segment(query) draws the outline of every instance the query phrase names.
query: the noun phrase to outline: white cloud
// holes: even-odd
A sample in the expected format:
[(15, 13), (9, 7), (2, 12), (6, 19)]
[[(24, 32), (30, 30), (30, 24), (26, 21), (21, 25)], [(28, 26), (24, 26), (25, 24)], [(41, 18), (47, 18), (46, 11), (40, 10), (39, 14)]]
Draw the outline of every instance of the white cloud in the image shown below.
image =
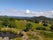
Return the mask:
[(39, 12), (28, 10), (31, 12), (27, 13), (26, 14), (26, 10), (21, 10), (11, 9), (7, 9), (9, 10), (0, 11), (0, 15), (4, 15), (11, 16), (29, 16), (27, 17), (36, 16), (44, 16), (49, 17), (53, 17), (53, 11), (39, 11)]

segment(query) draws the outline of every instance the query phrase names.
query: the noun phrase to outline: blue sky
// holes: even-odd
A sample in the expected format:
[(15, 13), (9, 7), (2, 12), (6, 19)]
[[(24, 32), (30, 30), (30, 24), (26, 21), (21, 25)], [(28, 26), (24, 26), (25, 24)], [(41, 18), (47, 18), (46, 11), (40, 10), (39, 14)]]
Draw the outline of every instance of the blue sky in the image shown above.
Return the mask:
[(53, 0), (0, 0), (0, 10), (9, 9), (16, 8), (14, 9), (21, 10), (26, 10), (27, 9), (37, 11), (42, 11), (49, 10), (53, 10)]
[(40, 16), (53, 17), (53, 0), (0, 0), (0, 15), (15, 16), (30, 16), (28, 17), (35, 16)]

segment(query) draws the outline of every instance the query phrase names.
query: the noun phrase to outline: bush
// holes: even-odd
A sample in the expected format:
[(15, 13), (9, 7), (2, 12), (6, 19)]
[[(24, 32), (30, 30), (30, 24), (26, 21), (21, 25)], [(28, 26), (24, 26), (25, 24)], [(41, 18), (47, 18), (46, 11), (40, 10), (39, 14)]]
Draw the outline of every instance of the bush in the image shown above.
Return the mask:
[(9, 23), (7, 21), (3, 21), (2, 24), (2, 26), (6, 26), (4, 27), (8, 26)]
[(36, 18), (35, 23), (39, 23), (39, 20), (37, 19)]
[(48, 22), (46, 21), (42, 21), (43, 25), (44, 26), (48, 26)]
[(17, 27), (15, 23), (16, 22), (11, 21), (8, 26), (10, 28), (16, 28)]
[(26, 32), (30, 30), (31, 30), (32, 26), (29, 22), (26, 26), (26, 29), (22, 30)]
[(48, 24), (47, 23), (43, 23), (43, 26), (48, 26)]
[(44, 27), (38, 27), (35, 29), (40, 30), (46, 30), (46, 28)]
[(51, 32), (45, 31), (43, 32), (42, 32), (45, 37), (49, 38), (53, 38), (53, 33)]
[(52, 24), (50, 28), (51, 30), (52, 32), (53, 30), (53, 26)]

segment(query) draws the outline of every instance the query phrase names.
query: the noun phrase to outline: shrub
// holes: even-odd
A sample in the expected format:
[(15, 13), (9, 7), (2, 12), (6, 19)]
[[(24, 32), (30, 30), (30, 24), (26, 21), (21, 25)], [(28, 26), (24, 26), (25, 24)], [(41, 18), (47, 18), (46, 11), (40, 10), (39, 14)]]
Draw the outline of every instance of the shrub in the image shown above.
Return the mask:
[(36, 18), (35, 23), (39, 23), (39, 20), (37, 19)]
[(53, 30), (53, 26), (52, 24), (50, 28), (51, 30), (52, 32)]
[(42, 21), (43, 25), (44, 26), (48, 26), (48, 22), (46, 21)]
[(26, 29), (24, 29), (25, 32), (29, 31), (32, 27), (33, 26), (29, 23), (26, 25)]
[(44, 27), (38, 27), (35, 29), (40, 30), (46, 30), (46, 28)]
[(42, 32), (44, 36), (49, 38), (53, 38), (53, 33), (51, 32), (45, 31), (43, 32)]
[(47, 23), (43, 23), (43, 26), (48, 26), (48, 24)]

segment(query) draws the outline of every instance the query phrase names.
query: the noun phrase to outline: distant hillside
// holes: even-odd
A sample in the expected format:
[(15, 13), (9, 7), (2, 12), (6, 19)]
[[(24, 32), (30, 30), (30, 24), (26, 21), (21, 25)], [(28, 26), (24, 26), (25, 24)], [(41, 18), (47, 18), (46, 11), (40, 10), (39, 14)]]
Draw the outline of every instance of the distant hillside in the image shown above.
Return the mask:
[(22, 19), (27, 19), (25, 20), (30, 19), (35, 19), (33, 20), (37, 19), (42, 20), (46, 20), (53, 21), (53, 18), (49, 18), (44, 16), (35, 17), (37, 16), (29, 17), (24, 17), (20, 16), (22, 17), (18, 16), (0, 16), (0, 18), (11, 18)]

